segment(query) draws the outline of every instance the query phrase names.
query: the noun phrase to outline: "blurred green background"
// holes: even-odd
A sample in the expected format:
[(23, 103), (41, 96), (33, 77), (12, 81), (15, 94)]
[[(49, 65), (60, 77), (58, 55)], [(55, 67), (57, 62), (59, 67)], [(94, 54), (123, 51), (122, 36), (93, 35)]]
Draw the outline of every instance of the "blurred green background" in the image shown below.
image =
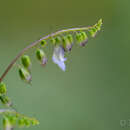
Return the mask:
[[(0, 3), (0, 73), (2, 73), (11, 60), (14, 58), (19, 51), (32, 42), (39, 39), (39, 38), (57, 30), (66, 28), (93, 25), (101, 18), (103, 19), (104, 25), (102, 30), (95, 39), (90, 40), (86, 48), (74, 47), (71, 54), (69, 55), (67, 63), (67, 70), (64, 74), (51, 60), (52, 53), (52, 49), (49, 45), (46, 53), (48, 54), (49, 60), (48, 64), (45, 68), (41, 68), (35, 57), (34, 50), (30, 50), (28, 53), (33, 60), (32, 73), (33, 78), (32, 87), (20, 81), (16, 66), (12, 69), (4, 80), (8, 86), (8, 94), (14, 102), (14, 104), (18, 111), (26, 115), (36, 117), (40, 122), (39, 126), (27, 128), (30, 130), (102, 130), (119, 130), (123, 129), (120, 124), (120, 120), (124, 120), (129, 121), (130, 117), (130, 102), (129, 104), (130, 96), (130, 62), (129, 58), (130, 52), (130, 35), (129, 37), (130, 17), (129, 9), (130, 1), (128, 0), (36, 0), (1, 0)], [(124, 129), (129, 129), (130, 127), (128, 123)]]

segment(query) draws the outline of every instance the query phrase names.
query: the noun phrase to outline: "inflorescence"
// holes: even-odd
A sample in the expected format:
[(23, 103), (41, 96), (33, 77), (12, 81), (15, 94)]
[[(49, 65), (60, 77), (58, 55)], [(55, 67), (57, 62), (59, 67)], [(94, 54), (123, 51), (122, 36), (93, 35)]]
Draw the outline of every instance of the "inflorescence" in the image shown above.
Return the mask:
[(44, 66), (46, 65), (48, 60), (47, 57), (46, 52), (45, 54), (44, 49), (48, 43), (48, 42), (52, 43), (52, 44), (54, 48), (52, 59), (52, 61), (56, 64), (64, 71), (66, 70), (66, 66), (65, 61), (68, 59), (66, 58), (65, 57), (65, 53), (71, 52), (74, 45), (76, 44), (82, 47), (86, 46), (90, 37), (94, 38), (96, 35), (101, 29), (102, 23), (102, 19), (100, 19), (95, 25), (88, 27), (79, 28), (75, 28), (64, 30), (58, 31), (49, 35), (46, 36), (35, 42), (31, 44), (27, 47), (23, 49), (9, 65), (3, 74), (0, 79), (0, 100), (2, 104), (3, 104), (10, 108), (8, 109), (0, 109), (0, 114), (3, 114), (3, 126), (6, 127), (14, 128), (16, 126), (25, 126), (36, 125), (40, 123), (36, 120), (37, 119), (27, 117), (15, 111), (12, 106), (13, 106), (12, 102), (11, 101), (7, 95), (7, 91), (5, 83), (4, 84), (3, 79), (6, 75), (8, 71), (9, 71), (19, 58), (21, 58), (21, 64), (18, 65), (18, 72), (21, 79), (27, 83), (31, 83), (32, 79), (31, 72), (31, 65), (32, 67), (31, 59), (25, 52), (29, 49), (35, 46), (38, 46), (35, 51), (35, 55), (37, 59), (42, 66)]

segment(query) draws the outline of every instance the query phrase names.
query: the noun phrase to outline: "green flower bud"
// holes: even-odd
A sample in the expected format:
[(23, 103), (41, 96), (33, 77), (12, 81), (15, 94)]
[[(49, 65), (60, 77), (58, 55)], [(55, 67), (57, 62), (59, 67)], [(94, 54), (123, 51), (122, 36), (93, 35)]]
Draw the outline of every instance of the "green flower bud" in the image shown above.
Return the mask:
[(65, 48), (66, 43), (69, 42), (67, 38), (65, 36), (63, 37), (62, 38), (63, 47)]
[(51, 38), (51, 42), (53, 43), (54, 46), (56, 43), (56, 42), (55, 38)]
[(24, 127), (25, 125), (25, 123), (24, 118), (22, 118), (18, 120), (18, 123), (19, 127)]
[(43, 47), (47, 44), (46, 40), (42, 40), (41, 43), (41, 44)]
[(6, 86), (3, 82), (0, 82), (0, 96), (2, 94), (6, 94), (7, 91)]
[(65, 51), (71, 51), (72, 47), (72, 43), (70, 41), (67, 36), (64, 36), (62, 39), (63, 47)]
[(39, 123), (39, 121), (35, 119), (32, 119), (31, 121), (32, 125), (38, 125)]
[(97, 31), (100, 31), (101, 30), (102, 22), (103, 24), (102, 19), (100, 19), (96, 25), (95, 24)]
[(1, 95), (3, 96), (0, 96), (0, 99), (3, 104), (7, 106), (11, 106), (12, 104), (11, 100), (9, 99), (10, 98), (5, 95)]
[(88, 42), (88, 37), (87, 39), (82, 41), (81, 43), (80, 41), (80, 46), (84, 47)]
[(21, 79), (29, 83), (31, 82), (32, 78), (30, 74), (27, 70), (23, 68), (19, 68), (19, 75)]
[(36, 52), (36, 56), (39, 61), (40, 61), (43, 66), (46, 65), (47, 61), (47, 59), (44, 52), (40, 49), (37, 49)]
[(97, 32), (101, 30), (102, 23), (102, 19), (101, 19), (91, 28), (90, 28), (89, 32), (92, 37), (95, 37), (97, 33)]
[(28, 69), (29, 69), (29, 68), (31, 65), (31, 61), (28, 55), (24, 55), (21, 57), (21, 61), (24, 67)]
[(27, 128), (28, 127), (31, 125), (31, 121), (29, 119), (25, 118), (24, 117), (24, 121)]
[(55, 38), (56, 44), (57, 44), (61, 42), (62, 41), (60, 36), (58, 36)]
[(10, 115), (9, 118), (9, 120), (12, 126), (15, 126), (16, 125), (17, 117), (14, 115)]
[(70, 43), (73, 43), (73, 38), (71, 34), (68, 34), (67, 37)]
[(8, 117), (4, 116), (3, 121), (3, 126), (5, 130), (9, 130), (13, 129), (13, 127)]
[(101, 29), (101, 27), (99, 26), (94, 27), (98, 30), (96, 31), (100, 31)]
[(88, 37), (86, 33), (82, 31), (82, 32), (76, 34), (76, 38), (80, 46), (85, 46), (88, 41)]
[(94, 27), (90, 29), (89, 32), (92, 37), (95, 37), (97, 33), (97, 29)]
[(86, 33), (85, 32), (81, 32), (82, 38), (84, 40), (86, 40), (88, 38)]
[(82, 41), (80, 42), (80, 46), (85, 46), (86, 45), (88, 41), (88, 37), (86, 33), (85, 32), (81, 32), (82, 37)]
[(79, 43), (83, 41), (81, 33), (76, 33), (76, 39)]
[(41, 49), (37, 49), (36, 51), (36, 55), (37, 59), (41, 61), (42, 59), (45, 55), (45, 54)]

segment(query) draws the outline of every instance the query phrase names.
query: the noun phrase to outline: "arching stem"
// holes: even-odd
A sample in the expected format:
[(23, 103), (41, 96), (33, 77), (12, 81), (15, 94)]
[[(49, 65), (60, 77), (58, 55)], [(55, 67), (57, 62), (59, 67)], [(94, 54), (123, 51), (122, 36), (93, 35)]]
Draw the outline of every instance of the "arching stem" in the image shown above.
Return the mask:
[(41, 38), (41, 39), (38, 40), (32, 43), (21, 51), (11, 62), (7, 67), (4, 72), (0, 78), (0, 82), (1, 82), (10, 70), (16, 62), (25, 52), (31, 48), (32, 48), (38, 44), (43, 40), (46, 40), (52, 37), (54, 37), (60, 34), (69, 32), (73, 32), (77, 31), (86, 30), (86, 31), (90, 29), (91, 27), (92, 26), (88, 27), (76, 28), (74, 28), (63, 30), (58, 31), (54, 33), (53, 33)]

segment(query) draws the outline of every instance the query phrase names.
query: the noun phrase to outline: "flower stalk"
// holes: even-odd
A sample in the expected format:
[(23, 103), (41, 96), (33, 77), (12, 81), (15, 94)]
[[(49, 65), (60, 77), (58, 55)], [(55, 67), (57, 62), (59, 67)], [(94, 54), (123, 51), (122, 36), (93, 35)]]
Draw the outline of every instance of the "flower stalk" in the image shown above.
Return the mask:
[(68, 29), (64, 30), (56, 31), (58, 32), (53, 33), (41, 38), (41, 39), (38, 40), (32, 43), (22, 50), (11, 62), (7, 67), (4, 72), (1, 76), (0, 78), (0, 82), (3, 81), (3, 80), (6, 75), (10, 70), (19, 58), (27, 51), (31, 48), (32, 48), (40, 43), (41, 41), (46, 40), (50, 38), (54, 37), (61, 34), (71, 32), (81, 31), (85, 30), (86, 31), (92, 28), (91, 26), (89, 27), (75, 28)]
[[(16, 111), (12, 106), (13, 106), (12, 102), (9, 97), (8, 99), (7, 93), (6, 86), (3, 82), (4, 79), (13, 66), (17, 61), (20, 57), (21, 59), (21, 65), (17, 66), (19, 67), (19, 70), (18, 70), (20, 78), (27, 83), (31, 83), (32, 76), (31, 75), (31, 64), (32, 66), (31, 60), (29, 56), (24, 54), (26, 52), (30, 49), (37, 46), (37, 45), (42, 44), (36, 50), (36, 54), (35, 52), (36, 57), (42, 66), (45, 66), (47, 63), (47, 57), (43, 50), (42, 51), (41, 46), (43, 49), (48, 42), (47, 42), (49, 39), (54, 46), (54, 49), (52, 59), (52, 61), (56, 64), (64, 71), (66, 71), (66, 65), (65, 63), (67, 59), (65, 54), (71, 52), (73, 46), (75, 41), (75, 39), (79, 46), (85, 46), (88, 41), (88, 36), (95, 37), (98, 31), (100, 31), (102, 24), (102, 19), (100, 19), (95, 25), (87, 27), (78, 28), (74, 28), (62, 30), (55, 32), (44, 37), (32, 43), (26, 47), (21, 51), (16, 56), (7, 67), (3, 73), (0, 78), (0, 100), (3, 105), (7, 106), (11, 109), (0, 109), (0, 114), (3, 114), (3, 130), (13, 130), (16, 126), (23, 127), (28, 127), (31, 125), (38, 125), (39, 123), (39, 121), (34, 118), (31, 118), (23, 115), (17, 112)], [(73, 37), (73, 34), (75, 34), (75, 37)]]

